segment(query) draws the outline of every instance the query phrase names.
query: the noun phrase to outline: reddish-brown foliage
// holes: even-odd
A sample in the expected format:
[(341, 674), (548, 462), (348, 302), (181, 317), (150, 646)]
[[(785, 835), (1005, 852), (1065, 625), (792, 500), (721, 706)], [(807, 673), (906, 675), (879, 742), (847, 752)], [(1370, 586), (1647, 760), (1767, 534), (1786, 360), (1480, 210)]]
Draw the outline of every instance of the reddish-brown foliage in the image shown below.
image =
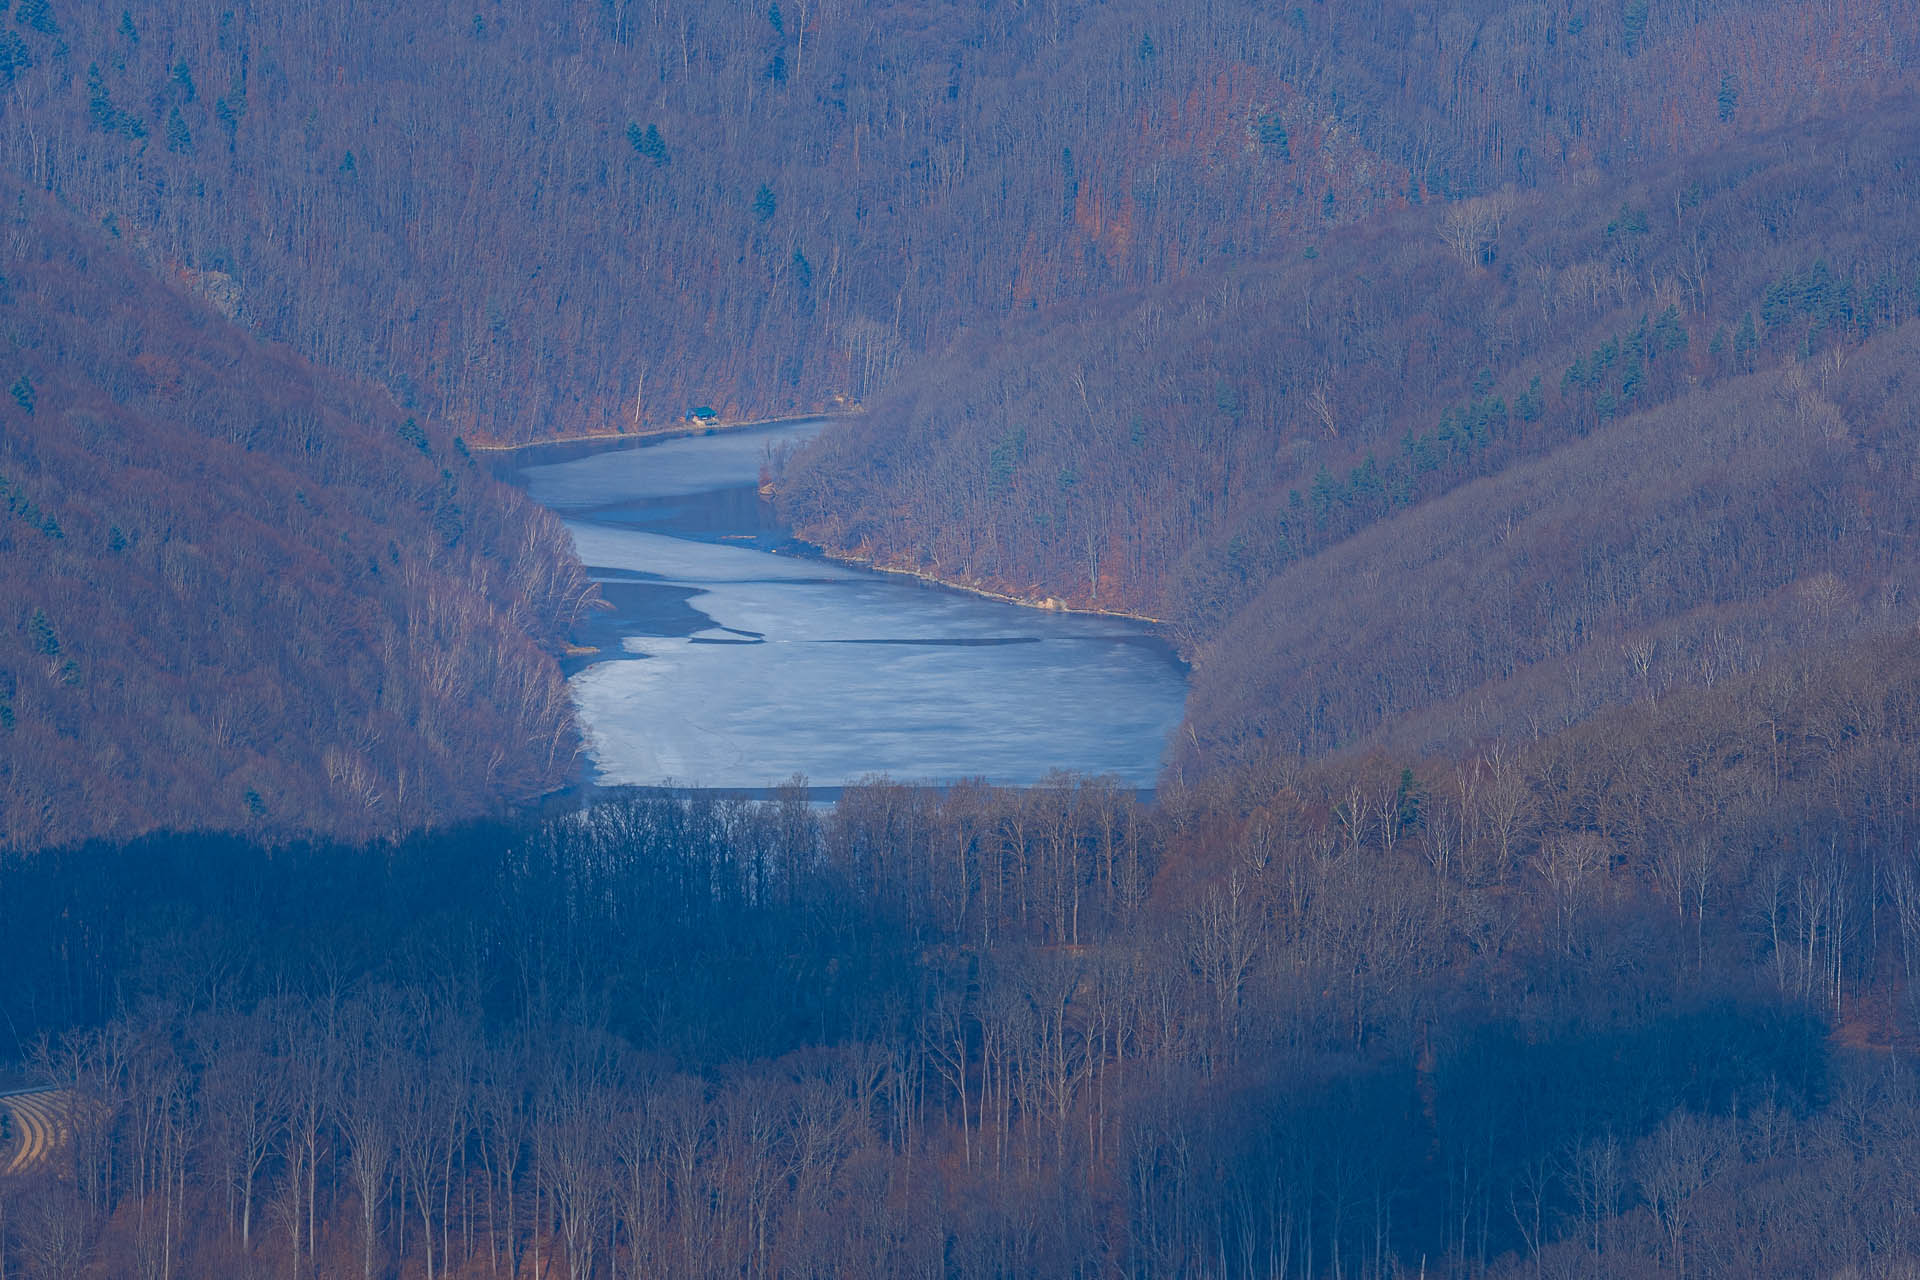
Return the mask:
[(490, 480), (441, 429), (416, 424), (379, 392), (315, 370), (287, 348), (260, 344), (215, 311), (151, 277), (125, 254), (72, 227), (47, 200), (13, 191), (1, 233), (9, 248), (0, 289), (0, 383), (17, 389), (0, 402), (0, 846), (30, 846), (98, 834), (124, 835), (159, 825), (372, 834), (468, 814), (541, 793), (565, 779), (578, 747), (569, 702), (553, 656), (585, 588), (564, 534), (550, 517)]

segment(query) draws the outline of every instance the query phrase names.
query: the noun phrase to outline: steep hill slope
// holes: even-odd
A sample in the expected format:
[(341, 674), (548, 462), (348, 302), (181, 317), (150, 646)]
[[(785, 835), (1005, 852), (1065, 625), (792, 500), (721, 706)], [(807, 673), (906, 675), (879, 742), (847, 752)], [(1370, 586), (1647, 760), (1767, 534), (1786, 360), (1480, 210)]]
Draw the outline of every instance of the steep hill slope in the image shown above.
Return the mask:
[(0, 848), (141, 831), (157, 825), (368, 834), (456, 817), (540, 793), (564, 779), (578, 747), (569, 703), (552, 654), (587, 587), (558, 523), (479, 473), (456, 442), (404, 415), (382, 394), (316, 370), (283, 348), (266, 346), (65, 217), (44, 198), (10, 190), (0, 200), (0, 550)]
[(169, 268), (185, 267), (241, 321), (325, 364), (377, 382), (468, 436), (509, 439), (656, 426), (700, 405), (752, 415), (868, 397), (918, 354), (942, 349), (963, 328), (1118, 289), (1160, 286), (1288, 248), (1385, 208), (1551, 182), (1570, 174), (1716, 145), (1913, 81), (1920, 14), (1889, 1), (1715, 0), (1685, 6), (1470, 0), (1437, 13), (1429, 4), (1064, 4), (974, 7), (812, 0), (731, 6), (688, 0), (457, 7), (237, 4), (222, 8), (37, 0), (0, 16), (0, 162)]
[[(1384, 215), (1292, 255), (1158, 290), (1087, 302), (966, 344), (902, 382), (869, 414), (795, 460), (782, 492), (803, 531), (825, 545), (967, 582), (1167, 617), (1200, 659), (1185, 762), (1245, 763), (1251, 753), (1314, 754), (1360, 741), (1402, 715), (1455, 702), (1445, 732), (1516, 728), (1509, 715), (1574, 716), (1616, 697), (1702, 678), (1829, 630), (1903, 625), (1912, 395), (1898, 377), (1920, 313), (1920, 239), (1913, 224), (1916, 104), (1905, 99), (1629, 178), (1580, 177), (1543, 192)], [(1549, 658), (1573, 662), (1570, 693), (1495, 691)]]
[(1366, 740), (1380, 730), (1426, 750), (1497, 734), (1516, 738), (1577, 721), (1612, 703), (1656, 699), (1677, 686), (1707, 685), (1759, 667), (1768, 657), (1861, 634), (1910, 632), (1920, 617), (1920, 574), (1911, 554), (1920, 481), (1912, 464), (1916, 404), (1903, 374), (1920, 354), (1920, 322), (1910, 321), (1865, 343), (1821, 373), (1766, 371), (1703, 390), (1431, 501), (1285, 569), (1201, 651), (1183, 760), (1202, 765), (1250, 763), (1269, 753), (1311, 756)]

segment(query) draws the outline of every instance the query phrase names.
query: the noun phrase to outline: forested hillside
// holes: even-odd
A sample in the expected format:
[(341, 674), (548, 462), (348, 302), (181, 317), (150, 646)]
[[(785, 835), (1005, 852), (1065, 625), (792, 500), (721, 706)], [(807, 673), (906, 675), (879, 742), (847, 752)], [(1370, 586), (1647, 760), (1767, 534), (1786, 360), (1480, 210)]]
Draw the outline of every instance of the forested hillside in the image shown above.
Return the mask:
[(481, 473), (458, 441), (401, 413), (382, 392), (316, 369), (284, 348), (264, 345), (94, 232), (74, 227), (46, 197), (7, 187), (0, 199), (0, 591), (0, 847), (28, 848), (91, 835), (128, 835), (160, 826), (369, 835), (482, 812), (538, 795), (568, 778), (579, 744), (555, 655), (589, 588), (557, 521)]
[(803, 532), (833, 549), (996, 589), (1167, 618), (1199, 660), (1181, 766), (1207, 769), (1317, 756), (1389, 728), (1422, 745), (1570, 722), (1605, 704), (1722, 678), (1805, 643), (1912, 626), (1913, 396), (1901, 373), (1920, 338), (1920, 243), (1914, 234), (1916, 103), (1906, 98), (1678, 163), (1579, 175), (1546, 189), (1384, 214), (1295, 252), (1153, 290), (1066, 306), (924, 365), (789, 469), (782, 496)]
[(58, 1088), (75, 1136), (29, 1178), (0, 1179), (0, 1262), (32, 1277), (167, 1274), (682, 1276), (1721, 1276), (1907, 1273), (1920, 1253), (1911, 1163), (1920, 1112), (1911, 1065), (1920, 901), (1912, 854), (1920, 773), (1920, 648), (1910, 639), (1838, 646), (1809, 663), (1609, 712), (1580, 728), (1453, 759), (1392, 754), (1316, 767), (1235, 812), (1194, 794), (1147, 808), (1111, 786), (1062, 776), (1031, 790), (861, 785), (821, 815), (797, 786), (767, 805), (717, 797), (619, 799), (539, 827), (486, 827), (367, 849), (291, 848), (175, 837), (0, 861), (0, 895), (16, 925), (0, 933), (0, 1055), (25, 1047), (35, 1077)]
[(868, 399), (898, 371), (970, 327), (1123, 289), (1161, 286), (1312, 244), (1328, 230), (1384, 210), (1499, 192), (1712, 146), (1910, 84), (1920, 27), (1912, 6), (1887, 1), (1719, 0), (1674, 4), (1326, 4), (936, 6), (811, 0), (731, 5), (583, 0), (556, 5), (127, 7), (98, 0), (27, 0), (0, 18), (0, 154), (19, 177), (193, 282), (242, 323), (330, 367), (389, 386), (404, 405), (473, 438), (515, 439), (660, 426), (699, 406), (743, 417)]
[[(180, 6), (0, 0), (0, 1091), (0, 1208), (0, 1280), (636, 1277), (1903, 1277), (1920, 1268), (1920, 566), (1920, 7), (1894, 0), (1635, 0), (924, 4), (817, 0)], [(824, 806), (798, 777), (762, 803), (712, 792), (600, 795), (539, 819), (522, 803), (572, 779), (581, 742), (557, 659), (594, 591), (559, 524), (475, 465), (475, 446), (858, 406), (767, 476), (780, 509), (825, 551), (1015, 596), (1157, 617), (1194, 665), (1188, 714), (1153, 797), (1063, 771), (1028, 789), (861, 781)], [(15, 1115), (58, 1121), (29, 1145)]]

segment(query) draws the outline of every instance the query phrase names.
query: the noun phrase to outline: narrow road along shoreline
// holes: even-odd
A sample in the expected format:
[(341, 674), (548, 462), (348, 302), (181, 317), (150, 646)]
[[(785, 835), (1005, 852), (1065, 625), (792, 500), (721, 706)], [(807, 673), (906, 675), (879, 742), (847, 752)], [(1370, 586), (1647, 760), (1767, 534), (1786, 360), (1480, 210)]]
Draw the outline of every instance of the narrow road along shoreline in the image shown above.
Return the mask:
[[(678, 427), (638, 433), (631, 432), (555, 437), (511, 444), (468, 444), (471, 451), (499, 455), (510, 455), (537, 449), (584, 445), (628, 443), (643, 446), (655, 443), (748, 431), (754, 429), (821, 421), (835, 421), (859, 416), (864, 410), (853, 409), (834, 412), (808, 413), (700, 426)], [(1170, 625), (1168, 620), (1126, 610), (1078, 607), (1051, 596), (1037, 599), (1015, 595), (910, 568), (884, 564), (872, 558), (831, 550), (806, 542), (812, 554), (829, 561), (879, 573), (908, 577), (942, 588), (1031, 609), (1122, 619), (1163, 627)], [(763, 486), (763, 496), (771, 496)]]
[(466, 446), (474, 453), (507, 454), (548, 447), (581, 444), (647, 443), (722, 434), (775, 426), (856, 417), (860, 410), (839, 410), (790, 415), (731, 422), (661, 428), (652, 430), (549, 437), (514, 443), (484, 443), (468, 441)]
[(908, 577), (947, 589), (1032, 609), (1090, 616), (1119, 618), (1159, 626), (1168, 626), (1168, 620), (1117, 609), (1088, 608), (1070, 605), (1056, 597), (1026, 598), (904, 567), (890, 566), (871, 558), (816, 547), (817, 554), (827, 560), (879, 573)]

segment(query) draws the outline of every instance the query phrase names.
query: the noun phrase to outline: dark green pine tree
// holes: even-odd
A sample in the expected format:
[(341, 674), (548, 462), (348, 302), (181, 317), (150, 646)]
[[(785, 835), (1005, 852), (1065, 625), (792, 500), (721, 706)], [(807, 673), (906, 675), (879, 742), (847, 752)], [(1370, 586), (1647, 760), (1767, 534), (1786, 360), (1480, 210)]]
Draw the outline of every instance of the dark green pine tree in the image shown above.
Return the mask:
[(35, 651), (45, 656), (52, 657), (59, 655), (62, 647), (56, 630), (49, 617), (42, 608), (36, 607), (31, 613), (28, 623), (29, 637)]
[(86, 82), (88, 101), (88, 117), (90, 126), (98, 132), (113, 132), (117, 115), (105, 85), (103, 77), (97, 64), (90, 64), (87, 71)]
[(193, 150), (193, 142), (189, 128), (178, 107), (174, 106), (170, 110), (166, 126), (166, 145), (169, 152), (181, 154), (191, 154)]
[(61, 29), (54, 17), (49, 0), (20, 0), (16, 12), (16, 20), (19, 24), (47, 35), (58, 35)]
[(17, 33), (10, 31), (0, 31), (0, 88), (9, 87), (13, 82), (17, 73), (30, 68), (35, 64), (31, 51), (23, 39)]
[(657, 166), (664, 166), (670, 162), (670, 155), (657, 126), (650, 123), (644, 129), (636, 122), (629, 122), (626, 133), (629, 142), (636, 154), (653, 162)]

